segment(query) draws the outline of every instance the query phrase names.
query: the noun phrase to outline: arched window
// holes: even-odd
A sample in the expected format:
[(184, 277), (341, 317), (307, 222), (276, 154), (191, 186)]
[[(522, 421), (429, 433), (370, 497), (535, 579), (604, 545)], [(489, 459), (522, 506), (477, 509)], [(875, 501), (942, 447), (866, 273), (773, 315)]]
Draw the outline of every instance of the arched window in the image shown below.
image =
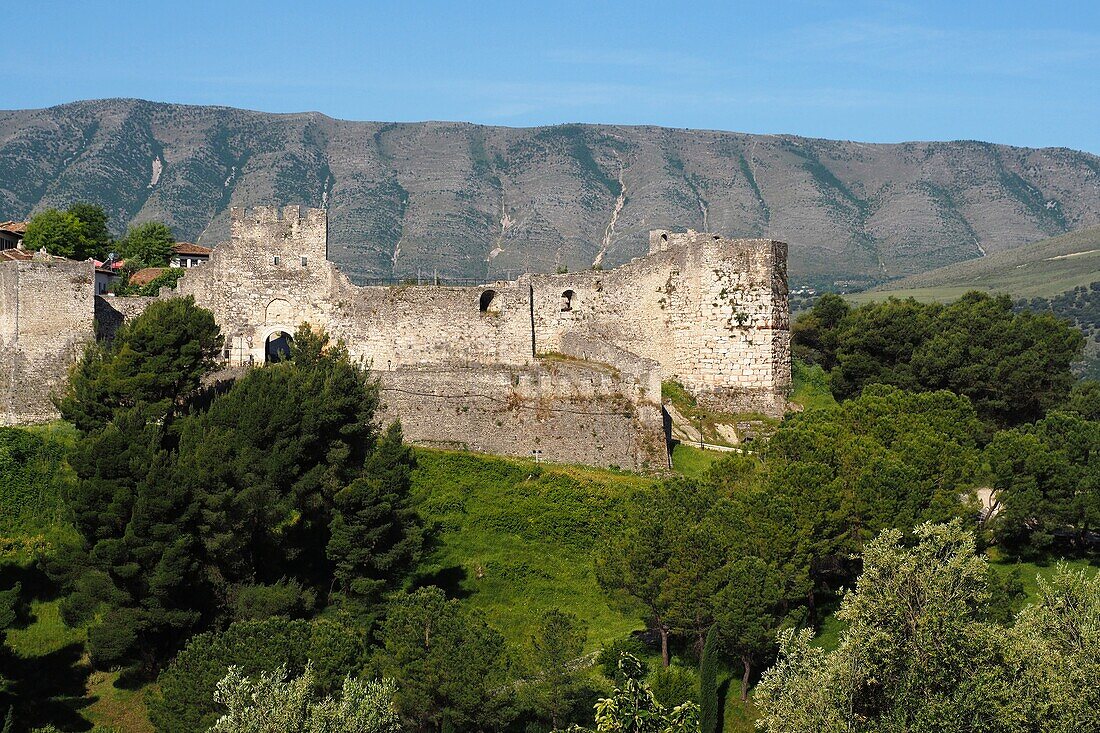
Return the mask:
[(576, 294), (571, 288), (562, 293), (560, 309), (561, 312), (568, 312), (572, 311), (574, 307)]
[(481, 294), (479, 301), (479, 309), (481, 313), (500, 313), (500, 299), (496, 291), (488, 289)]

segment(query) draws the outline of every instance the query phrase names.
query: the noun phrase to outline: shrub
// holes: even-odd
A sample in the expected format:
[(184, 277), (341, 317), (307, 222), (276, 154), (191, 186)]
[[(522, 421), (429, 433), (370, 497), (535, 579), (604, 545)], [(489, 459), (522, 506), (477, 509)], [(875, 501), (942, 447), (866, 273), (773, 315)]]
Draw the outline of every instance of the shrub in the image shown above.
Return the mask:
[(215, 688), (231, 666), (237, 666), (244, 675), (255, 675), (284, 665), (289, 674), (298, 675), (304, 671), (307, 663), (312, 662), (318, 680), (325, 689), (347, 674), (360, 671), (363, 652), (362, 636), (331, 621), (310, 622), (277, 618), (267, 620), (236, 622), (220, 633), (208, 632), (194, 636), (158, 678), (156, 691), (149, 698), (150, 719), (159, 733), (189, 733), (206, 730), (218, 719), (220, 712), (214, 701)]
[(650, 683), (654, 696), (661, 705), (667, 708), (674, 708), (687, 702), (698, 703), (698, 678), (694, 671), (675, 666), (657, 668), (650, 676)]
[(625, 655), (630, 655), (637, 658), (642, 667), (642, 676), (648, 674), (648, 666), (642, 659), (647, 651), (643, 643), (633, 638), (626, 638), (617, 640), (602, 648), (597, 656), (597, 664), (603, 675), (618, 684), (622, 684), (623, 680), (620, 666), (620, 662)]
[(71, 485), (71, 475), (65, 462), (67, 447), (52, 437), (44, 437), (25, 429), (0, 426), (0, 508), (0, 533), (28, 533), (53, 526), (61, 521), (65, 512), (64, 496)]
[(306, 616), (315, 604), (315, 596), (313, 592), (305, 588), (296, 580), (269, 585), (257, 584), (239, 586), (233, 596), (234, 616), (236, 620), (257, 620), (271, 617), (300, 618)]

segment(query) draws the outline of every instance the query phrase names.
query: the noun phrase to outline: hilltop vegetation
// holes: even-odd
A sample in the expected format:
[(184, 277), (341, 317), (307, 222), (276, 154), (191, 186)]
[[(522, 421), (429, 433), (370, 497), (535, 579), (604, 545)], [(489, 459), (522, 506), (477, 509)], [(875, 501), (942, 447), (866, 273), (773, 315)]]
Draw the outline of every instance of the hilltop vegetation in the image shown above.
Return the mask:
[(331, 257), (354, 279), (416, 276), (418, 270), (454, 277), (494, 278), (529, 270), (539, 272), (616, 265), (645, 252), (649, 228), (692, 228), (736, 236), (770, 236), (790, 243), (792, 281), (822, 287), (839, 281), (867, 285), (1100, 224), (1100, 195), (1093, 184), (1100, 160), (1091, 154), (1063, 149), (1028, 149), (970, 141), (876, 144), (701, 130), (573, 124), (521, 129), (454, 123), (348, 122), (315, 113), (282, 114), (118, 99), (74, 103), (45, 110), (0, 111), (0, 219), (27, 217), (35, 211), (83, 199), (105, 207), (117, 235), (129, 225), (162, 220), (180, 237), (213, 246), (227, 239), (229, 206), (296, 204), (329, 208)]
[(853, 397), (870, 384), (891, 384), (905, 389), (925, 391), (947, 389), (970, 398), (983, 419), (1002, 427), (1035, 420), (1066, 399), (1075, 380), (1069, 367), (1081, 354), (1085, 342), (1080, 332), (1050, 314), (1014, 313), (1010, 299), (972, 292), (950, 305), (893, 299), (852, 308), (838, 295), (825, 295), (792, 326), (793, 354), (828, 371), (830, 388), (838, 399)]
[(1100, 379), (1100, 281), (1093, 281), (1088, 286), (1080, 285), (1069, 291), (1050, 298), (1033, 297), (1029, 300), (1020, 298), (1015, 305), (1018, 311), (1049, 312), (1079, 328), (1085, 338), (1085, 346), (1082, 360), (1076, 367), (1081, 376), (1090, 379)]
[(859, 304), (896, 298), (912, 298), (924, 302), (951, 302), (972, 291), (1010, 295), (1019, 311), (1050, 312), (1078, 327), (1087, 339), (1083, 356), (1076, 369), (1079, 374), (1091, 378), (1100, 377), (1100, 227), (1094, 227), (969, 261), (955, 264), (892, 282), (874, 289), (844, 296), (851, 302)]
[(854, 302), (861, 303), (893, 297), (942, 302), (955, 300), (971, 290), (1008, 294), (1014, 299), (1052, 298), (1100, 279), (1100, 227), (1084, 229), (1001, 252), (994, 252), (985, 257), (957, 263), (888, 283), (868, 291), (847, 296)]

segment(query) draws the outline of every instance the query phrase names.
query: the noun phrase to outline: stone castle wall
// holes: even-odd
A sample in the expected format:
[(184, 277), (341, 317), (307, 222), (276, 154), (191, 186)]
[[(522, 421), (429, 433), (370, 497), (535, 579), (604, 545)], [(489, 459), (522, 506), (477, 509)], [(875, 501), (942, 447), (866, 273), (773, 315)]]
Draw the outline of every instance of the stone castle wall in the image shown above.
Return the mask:
[(0, 425), (44, 422), (58, 417), (50, 398), (62, 390), (70, 367), (78, 360), (87, 344), (93, 340), (94, 298), (94, 272), (92, 263), (67, 261), (54, 258), (37, 258), (33, 260), (0, 263)]
[(483, 290), (421, 286), (357, 287), (325, 257), (322, 210), (307, 210), (301, 219), (298, 207), (283, 209), (233, 210), (232, 240), (216, 248), (206, 266), (190, 269), (178, 285), (180, 295), (193, 295), (200, 304), (214, 311), (226, 337), (229, 361), (234, 365), (265, 362), (265, 342), (274, 333), (292, 334), (302, 321), (321, 326), (346, 342), (353, 357), (381, 370), (444, 363), (475, 364), (528, 364), (532, 362), (528, 286), (519, 282), (490, 285), (497, 297), (483, 313), (478, 305)]
[(564, 336), (580, 333), (660, 363), (664, 378), (678, 380), (704, 401), (726, 411), (759, 411), (771, 415), (782, 415), (790, 382), (789, 328), (786, 274), (786, 244), (769, 240), (728, 240), (712, 234), (654, 232), (659, 244), (651, 244), (651, 253), (609, 272), (594, 271), (533, 277), (533, 314), (537, 352), (561, 351)]
[[(268, 341), (309, 322), (345, 342), (352, 357), (374, 372), (383, 388), (384, 419), (400, 417), (408, 439), (425, 444), (462, 446), (489, 452), (629, 468), (667, 468), (668, 458), (661, 395), (661, 380), (677, 379), (701, 399), (727, 410), (781, 414), (790, 380), (785, 244), (766, 240), (727, 240), (712, 234), (655, 232), (651, 237), (651, 253), (614, 270), (526, 276), (476, 287), (404, 286), (356, 286), (328, 259), (325, 211), (293, 207), (232, 210), (231, 240), (215, 248), (208, 264), (188, 270), (176, 290), (212, 311), (226, 338), (224, 360), (230, 368), (265, 362)], [(152, 299), (98, 298), (93, 309), (101, 337), (110, 338), (124, 320), (141, 311)], [(68, 323), (79, 344), (90, 338), (92, 303), (89, 285), (86, 304), (46, 320)], [(9, 301), (21, 304), (65, 283), (33, 287), (26, 293), (5, 287), (1, 328), (11, 319)], [(46, 351), (72, 348), (55, 334), (40, 341)]]
[(490, 366), (474, 369), (408, 369), (378, 374), (382, 391), (383, 420), (399, 419), (407, 437), (421, 444), (507, 455), (533, 457), (549, 461), (646, 470), (664, 470), (669, 465), (660, 404), (648, 401), (638, 402), (625, 393), (613, 370), (578, 363), (554, 362), (522, 367)]
[(159, 297), (136, 296), (118, 297), (112, 297), (96, 295), (94, 304), (95, 326), (95, 334), (97, 339), (112, 341), (120, 327), (127, 321), (141, 314), (153, 302)]

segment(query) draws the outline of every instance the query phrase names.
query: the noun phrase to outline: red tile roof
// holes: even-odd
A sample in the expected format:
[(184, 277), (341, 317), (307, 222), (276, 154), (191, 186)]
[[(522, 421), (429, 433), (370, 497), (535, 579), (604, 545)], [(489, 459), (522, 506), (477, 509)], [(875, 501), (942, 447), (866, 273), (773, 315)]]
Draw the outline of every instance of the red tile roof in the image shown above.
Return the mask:
[(2, 230), (21, 235), (25, 234), (28, 222), (7, 221), (0, 223), (0, 230)]
[(14, 248), (9, 248), (11, 249), (0, 250), (0, 261), (29, 261), (33, 259), (34, 253), (22, 249)]
[(213, 250), (207, 247), (188, 242), (177, 242), (173, 247), (173, 252), (178, 255), (192, 255), (209, 256)]
[(0, 261), (37, 261), (60, 262), (76, 262), (67, 258), (18, 248), (11, 248), (4, 250), (0, 250)]
[(143, 286), (148, 284), (168, 269), (163, 267), (151, 267), (138, 270), (131, 275), (129, 281), (129, 285)]

